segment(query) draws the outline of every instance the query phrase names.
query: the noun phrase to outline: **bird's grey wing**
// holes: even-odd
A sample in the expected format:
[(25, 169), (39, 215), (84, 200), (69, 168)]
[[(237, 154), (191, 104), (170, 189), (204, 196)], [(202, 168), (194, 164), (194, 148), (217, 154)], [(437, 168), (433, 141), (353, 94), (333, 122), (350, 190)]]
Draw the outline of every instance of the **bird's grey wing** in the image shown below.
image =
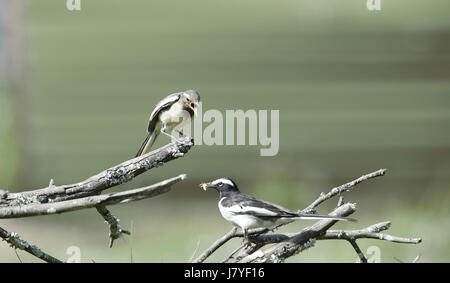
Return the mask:
[(236, 214), (246, 214), (253, 215), (259, 217), (297, 217), (298, 215), (294, 212), (282, 207), (269, 202), (257, 199), (247, 195), (241, 194), (238, 196), (240, 200), (236, 200), (239, 205), (234, 206), (232, 212)]
[(169, 95), (163, 99), (159, 102), (157, 104), (151, 114), (149, 119), (147, 131), (152, 132), (156, 124), (158, 116), (161, 112), (162, 111), (167, 109), (173, 104), (179, 100), (181, 93), (174, 93)]

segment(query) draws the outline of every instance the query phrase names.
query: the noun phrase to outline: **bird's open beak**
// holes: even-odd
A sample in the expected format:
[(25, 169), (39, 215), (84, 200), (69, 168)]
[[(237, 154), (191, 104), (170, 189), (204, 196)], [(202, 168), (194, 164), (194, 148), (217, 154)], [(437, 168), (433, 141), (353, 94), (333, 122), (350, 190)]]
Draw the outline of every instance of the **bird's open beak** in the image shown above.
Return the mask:
[(194, 112), (194, 116), (197, 117), (198, 105), (198, 103), (192, 103), (192, 105), (190, 105), (191, 108)]
[(199, 186), (205, 191), (209, 188), (215, 188), (215, 186), (210, 183), (201, 183)]

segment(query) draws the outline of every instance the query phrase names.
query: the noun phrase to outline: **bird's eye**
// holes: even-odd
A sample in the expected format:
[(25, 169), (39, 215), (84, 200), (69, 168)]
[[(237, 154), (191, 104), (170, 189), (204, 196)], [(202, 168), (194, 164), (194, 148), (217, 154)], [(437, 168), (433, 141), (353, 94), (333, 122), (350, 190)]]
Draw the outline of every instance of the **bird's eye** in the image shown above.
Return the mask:
[(223, 186), (223, 183), (218, 183), (218, 186), (221, 187)]
[(194, 103), (190, 103), (190, 105), (193, 109), (195, 107)]

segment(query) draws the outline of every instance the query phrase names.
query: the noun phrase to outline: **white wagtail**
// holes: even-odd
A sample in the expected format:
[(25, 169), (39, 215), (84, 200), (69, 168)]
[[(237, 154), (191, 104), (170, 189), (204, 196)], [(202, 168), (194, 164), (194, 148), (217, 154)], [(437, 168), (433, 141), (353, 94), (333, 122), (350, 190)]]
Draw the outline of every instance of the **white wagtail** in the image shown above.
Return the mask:
[(356, 221), (355, 219), (344, 217), (338, 217), (326, 215), (310, 214), (306, 214), (295, 212), (274, 204), (241, 193), (238, 188), (235, 182), (228, 178), (221, 178), (211, 182), (199, 184), (205, 191), (209, 188), (215, 188), (220, 194), (220, 199), (218, 204), (220, 212), (224, 218), (232, 224), (241, 228), (244, 235), (244, 240), (247, 240), (247, 233), (249, 229), (262, 227), (267, 228), (272, 228), (300, 219), (326, 219), (352, 221)]
[(187, 90), (185, 91), (171, 94), (166, 97), (157, 104), (150, 116), (147, 129), (148, 135), (136, 155), (136, 157), (145, 154), (155, 141), (160, 132), (167, 136), (176, 140), (169, 132), (176, 129), (182, 136), (182, 132), (178, 130), (189, 120), (188, 116), (191, 120), (194, 116), (197, 116), (197, 112), (200, 100), (200, 96), (198, 92), (194, 90)]

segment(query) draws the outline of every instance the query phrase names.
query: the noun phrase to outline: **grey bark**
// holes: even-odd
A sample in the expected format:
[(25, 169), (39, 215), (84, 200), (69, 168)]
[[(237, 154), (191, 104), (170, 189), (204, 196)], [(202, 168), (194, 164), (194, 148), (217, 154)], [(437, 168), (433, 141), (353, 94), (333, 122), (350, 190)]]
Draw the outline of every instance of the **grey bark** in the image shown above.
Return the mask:
[[(183, 156), (193, 146), (193, 142), (191, 138), (183, 138), (178, 142), (174, 142), (153, 151), (144, 155), (124, 162), (101, 172), (81, 182), (69, 185), (55, 186), (53, 180), (51, 180), (49, 186), (41, 189), (16, 193), (12, 193), (2, 192), (0, 199), (0, 219), (31, 216), (42, 214), (42, 207), (67, 207), (63, 205), (52, 206), (54, 204), (69, 200), (82, 198), (99, 194), (104, 190), (127, 182), (131, 180), (135, 177), (153, 168), (161, 166), (165, 163)], [(36, 211), (40, 213), (32, 213)]]
[(57, 214), (88, 208), (93, 208), (99, 206), (108, 206), (140, 200), (147, 198), (151, 198), (169, 191), (171, 185), (186, 178), (185, 174), (169, 179), (168, 179), (153, 185), (141, 188), (129, 190), (121, 192), (90, 196), (74, 199), (56, 202), (44, 203), (33, 203), (8, 207), (0, 208), (0, 218), (19, 218), (42, 215)]
[(17, 234), (13, 232), (9, 232), (0, 227), (0, 237), (4, 240), (11, 245), (12, 248), (23, 250), (44, 261), (50, 263), (61, 263), (63, 262), (44, 252), (37, 247), (29, 244), (25, 241), (19, 238), (18, 234)]

